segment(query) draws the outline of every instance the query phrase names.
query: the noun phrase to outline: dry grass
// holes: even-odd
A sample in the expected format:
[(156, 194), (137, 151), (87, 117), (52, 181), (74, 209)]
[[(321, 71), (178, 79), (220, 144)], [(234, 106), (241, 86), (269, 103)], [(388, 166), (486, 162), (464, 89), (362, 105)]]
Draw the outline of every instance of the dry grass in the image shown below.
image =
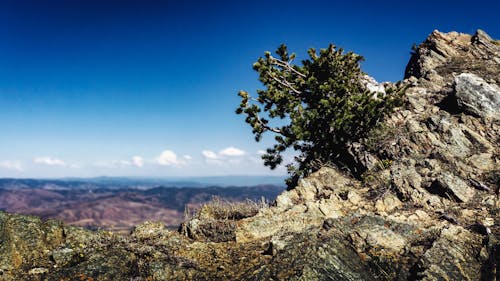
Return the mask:
[(392, 161), (387, 159), (382, 159), (376, 164), (373, 169), (365, 172), (362, 176), (362, 180), (365, 186), (370, 187), (368, 194), (368, 199), (373, 200), (377, 200), (385, 197), (392, 189), (390, 172), (389, 171)]
[(263, 208), (270, 206), (263, 198), (260, 202), (250, 200), (235, 202), (224, 200), (218, 197), (213, 197), (212, 200), (205, 204), (200, 208), (196, 210), (192, 210), (186, 209), (185, 214), (185, 222), (181, 224), (179, 229), (180, 233), (192, 239), (200, 241), (222, 242), (235, 241), (236, 235), (237, 221), (246, 218), (254, 216)]
[(249, 200), (234, 202), (222, 199), (220, 197), (214, 196), (211, 201), (205, 204), (200, 208), (196, 210), (186, 210), (185, 214), (186, 220), (196, 218), (201, 220), (205, 219), (224, 220), (238, 220), (256, 215), (259, 211), (261, 209), (269, 206), (269, 203), (263, 198), (259, 201), (255, 201)]

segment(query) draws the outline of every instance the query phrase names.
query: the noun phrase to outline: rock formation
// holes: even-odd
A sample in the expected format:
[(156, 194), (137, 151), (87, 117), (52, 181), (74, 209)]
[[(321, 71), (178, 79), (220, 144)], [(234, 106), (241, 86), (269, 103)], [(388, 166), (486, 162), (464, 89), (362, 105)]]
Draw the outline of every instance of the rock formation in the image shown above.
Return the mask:
[(406, 87), (405, 104), (373, 131), (367, 139), (352, 145), (351, 154), (367, 170), (360, 181), (330, 167), (325, 167), (299, 182), (298, 187), (280, 194), (272, 206), (262, 208), (255, 214), (222, 216), (208, 210), (182, 225), (178, 232), (166, 230), (161, 223), (146, 223), (137, 227), (128, 238), (107, 232), (90, 232), (65, 226), (55, 221), (45, 221), (32, 217), (0, 213), (0, 280), (496, 280), (500, 258), (499, 226), (500, 146), (500, 43), (479, 30), (475, 35), (434, 32), (415, 51), (406, 69), (404, 81), (386, 87)]

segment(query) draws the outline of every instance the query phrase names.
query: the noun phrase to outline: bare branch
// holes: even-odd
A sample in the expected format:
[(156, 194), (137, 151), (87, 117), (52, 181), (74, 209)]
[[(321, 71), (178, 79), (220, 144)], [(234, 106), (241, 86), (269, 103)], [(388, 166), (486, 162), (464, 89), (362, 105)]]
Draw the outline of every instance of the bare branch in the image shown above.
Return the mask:
[(262, 121), (257, 113), (254, 114), (256, 120), (260, 125), (261, 126), (265, 129), (272, 132), (283, 135), (283, 133), (281, 129), (272, 127), (269, 126)]
[(262, 124), (263, 127), (268, 130), (275, 133), (283, 135), (283, 133), (280, 129), (267, 126), (268, 125), (264, 125)]
[(288, 88), (295, 93), (299, 95), (302, 93), (302, 92), (294, 88), (291, 83), (286, 80), (283, 80), (283, 81), (275, 77), (272, 73), (268, 71), (267, 73), (272, 79), (280, 84), (285, 87)]
[(293, 72), (303, 78), (306, 78), (306, 75), (303, 74), (298, 71), (292, 67), (289, 63), (273, 57), (274, 56), (270, 56), (270, 59), (273, 60), (276, 65), (283, 67)]

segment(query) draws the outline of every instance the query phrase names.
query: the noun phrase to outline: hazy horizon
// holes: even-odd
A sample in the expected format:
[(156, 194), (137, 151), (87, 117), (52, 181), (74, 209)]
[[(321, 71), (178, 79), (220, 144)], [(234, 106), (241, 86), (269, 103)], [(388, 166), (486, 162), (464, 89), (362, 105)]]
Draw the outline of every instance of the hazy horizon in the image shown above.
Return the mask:
[(75, 183), (84, 183), (118, 187), (123, 188), (132, 188), (135, 186), (140, 186), (149, 188), (161, 186), (170, 187), (201, 187), (218, 186), (222, 187), (272, 185), (281, 186), (285, 187), (285, 176), (233, 175), (231, 176), (209, 176), (203, 177), (199, 176), (191, 177), (142, 177), (138, 176), (124, 177), (111, 177), (107, 176), (89, 177), (71, 177), (49, 178), (16, 178), (0, 177), (0, 189), (7, 184), (12, 182), (35, 181), (46, 182), (50, 183), (55, 182), (62, 184)]
[[(252, 93), (262, 88), (251, 66), (258, 57), (284, 43), (302, 59), (309, 47), (326, 48), (331, 41), (347, 51), (353, 51), (366, 57), (361, 68), (380, 82), (401, 80), (413, 44), (422, 42), (433, 30), (473, 33), (480, 27), (496, 39), (500, 38), (499, 1), (436, 1), (430, 5), (393, 1), (355, 1), (339, 3), (328, 1), (208, 1), (110, 0), (106, 1), (88, 0), (65, 1), (61, 0), (4, 0), (0, 5), (0, 177), (18, 178), (119, 177), (192, 177), (244, 175), (281, 176), (287, 174), (283, 165), (272, 171), (263, 165), (260, 156), (273, 142), (273, 138), (267, 135), (260, 144), (255, 142), (250, 127), (234, 112), (239, 103), (237, 92), (242, 89)], [(285, 163), (291, 161), (292, 154), (287, 153)]]

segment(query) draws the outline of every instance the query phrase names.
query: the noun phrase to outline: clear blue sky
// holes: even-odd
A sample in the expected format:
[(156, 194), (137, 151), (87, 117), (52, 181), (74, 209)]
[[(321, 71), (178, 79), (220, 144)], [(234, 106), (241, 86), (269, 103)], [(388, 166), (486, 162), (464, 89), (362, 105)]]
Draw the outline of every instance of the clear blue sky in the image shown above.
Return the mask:
[[(250, 129), (234, 111), (239, 102), (237, 92), (241, 89), (253, 92), (260, 86), (250, 65), (267, 50), (274, 50), (282, 41), (302, 58), (309, 47), (323, 48), (331, 42), (365, 56), (362, 69), (380, 81), (395, 81), (402, 78), (412, 44), (421, 42), (433, 30), (473, 33), (477, 28), (483, 29), (495, 38), (500, 38), (500, 1), (312, 1), (246, 1), (62, 0), (1, 0), (0, 5), (0, 177), (49, 177), (109, 175), (114, 176), (178, 176), (252, 174), (271, 174), (258, 160), (258, 152), (270, 144), (270, 138), (255, 144)], [(283, 174), (283, 169), (273, 172)]]

